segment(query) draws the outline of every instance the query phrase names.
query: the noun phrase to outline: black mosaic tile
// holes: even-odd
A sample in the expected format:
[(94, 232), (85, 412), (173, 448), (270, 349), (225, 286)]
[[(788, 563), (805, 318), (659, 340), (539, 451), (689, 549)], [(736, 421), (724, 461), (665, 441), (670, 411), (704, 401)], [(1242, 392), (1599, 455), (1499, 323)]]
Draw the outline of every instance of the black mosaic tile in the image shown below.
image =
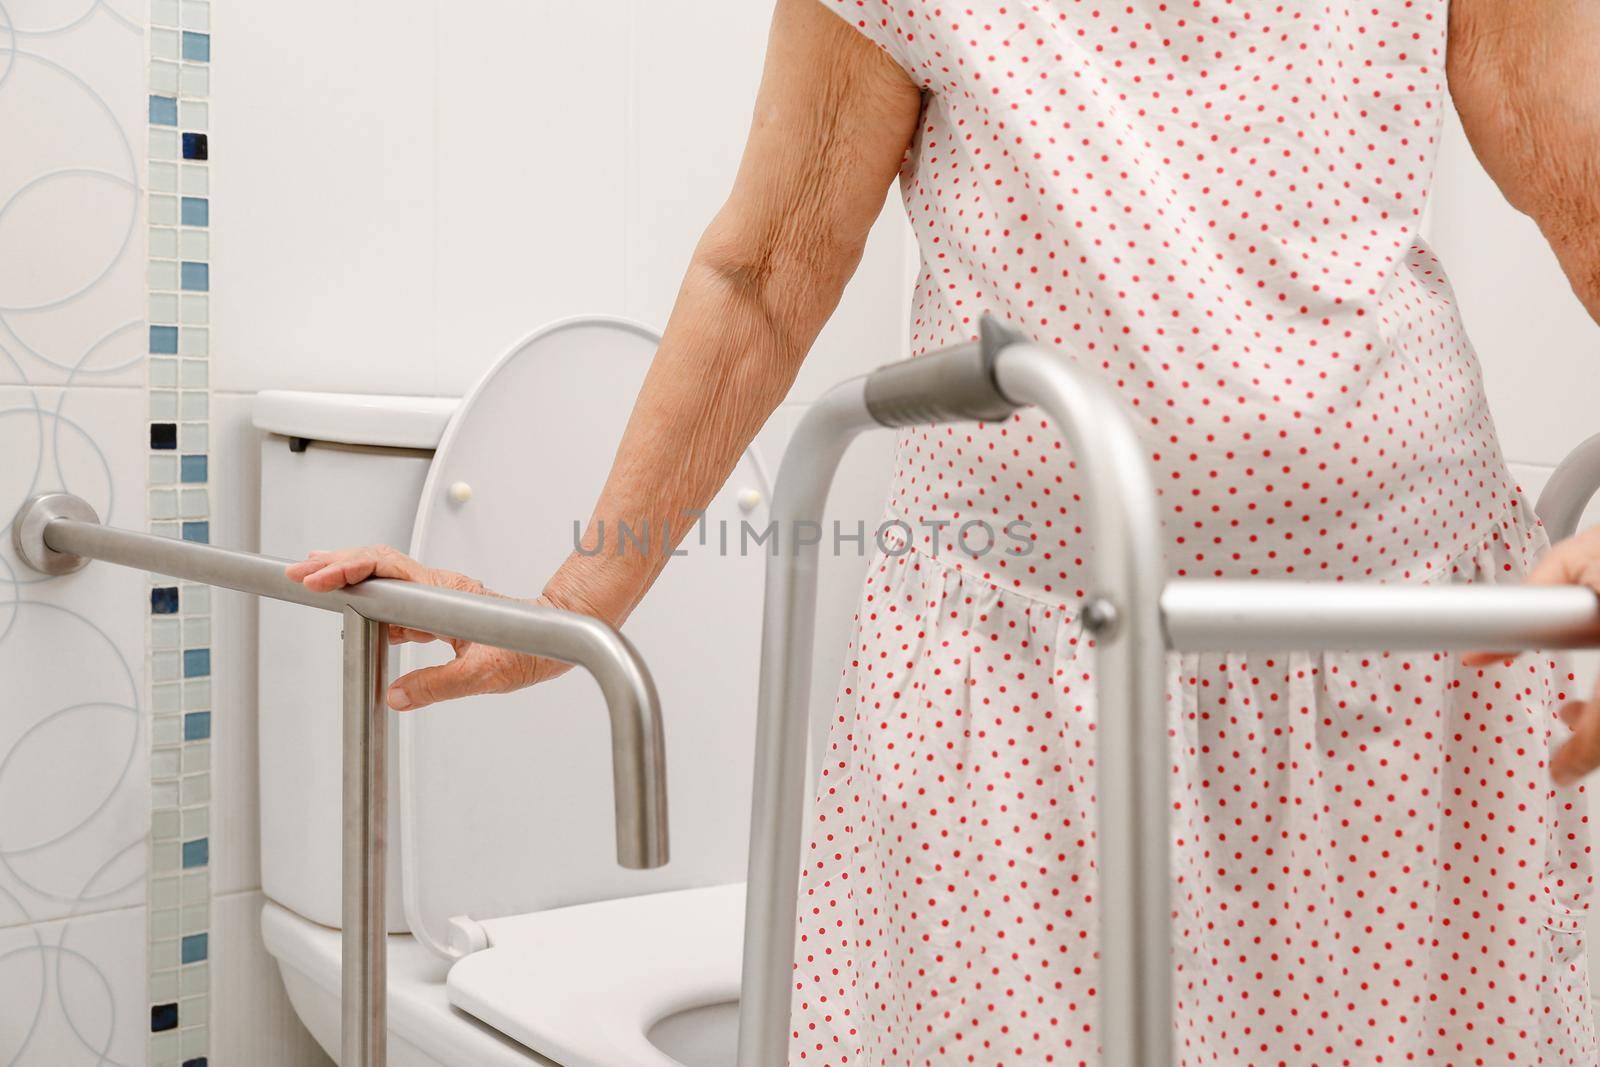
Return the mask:
[(151, 1006), (151, 1032), (160, 1032), (175, 1029), (178, 1025), (178, 1005), (173, 1003), (155, 1005)]

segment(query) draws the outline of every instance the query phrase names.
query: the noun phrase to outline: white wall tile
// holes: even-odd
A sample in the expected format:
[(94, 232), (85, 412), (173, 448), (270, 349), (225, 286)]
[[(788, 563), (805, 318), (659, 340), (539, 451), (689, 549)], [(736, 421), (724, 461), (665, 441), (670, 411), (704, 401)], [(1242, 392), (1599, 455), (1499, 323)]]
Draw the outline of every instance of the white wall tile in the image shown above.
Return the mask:
[(276, 964), (261, 941), (260, 915), (265, 898), (257, 891), (218, 895), (214, 901), (211, 954), (212, 1062), (229, 1067), (330, 1067), (331, 1061), (301, 1024), (287, 998)]
[[(0, 175), (0, 392), (0, 516), (6, 527), (27, 494), (61, 489), (81, 495), (109, 522), (139, 530), (147, 519), (146, 276), (165, 277), (166, 267), (148, 260), (144, 180), (149, 102), (143, 14), (113, 2), (69, 11), (59, 4), (12, 4), (2, 12), (5, 59), (0, 61)], [(144, 1062), (150, 1019), (145, 989), (145, 900), (150, 809), (148, 718), (144, 692), (148, 579), (141, 573), (98, 563), (77, 574), (44, 579), (19, 565), (6, 536), (0, 544), (0, 912), (0, 1062), (22, 1066)]]
[(1477, 163), (1453, 113), (1448, 118), (1432, 200), (1429, 238), (1455, 288), (1464, 321), (1484, 368), (1489, 399), (1508, 458), (1522, 462), (1554, 464), (1583, 438), (1600, 431), (1600, 329), (1582, 308), (1533, 222), (1510, 207)]
[[(5, 699), (0, 704), (0, 849), (8, 854), (0, 872), (0, 892), (14, 895), (24, 917), (36, 920), (142, 902), (148, 820), (147, 737), (141, 711), (148, 581), (139, 572), (100, 564), (71, 575), (45, 578), (29, 571), (14, 557), (8, 536), (0, 545), (0, 677), (5, 679)], [(11, 516), (31, 492), (65, 489), (79, 494), (111, 521), (138, 529), (144, 522), (144, 416), (141, 393), (125, 389), (0, 389), (0, 513)]]
[(228, 345), (227, 358), (218, 360), (214, 384), (217, 389), (310, 388), (426, 393), (432, 387), (435, 320), (435, 5), (327, 4), (308, 0), (275, 3), (220, 5), (215, 14), (216, 34), (229, 42), (226, 62), (216, 63), (213, 92), (219, 123), (213, 191), (213, 271), (222, 283), (215, 293), (213, 320)]
[[(138, 1065), (145, 1063), (145, 1043), (151, 1018), (145, 995), (145, 909), (133, 907), (36, 925), (0, 927), (0, 989), (5, 993), (0, 1009), (0, 1061), (15, 1067), (91, 1067), (98, 1064)], [(8, 904), (0, 896), (0, 915)]]
[[(662, 327), (699, 234), (727, 195), (742, 150), (764, 54), (771, 4), (532, 4), (503, 0), (479, 6), (471, 19), (436, 18), (429, 7), (385, 16), (381, 38), (364, 32), (367, 16), (296, 2), (219, 11), (233, 48), (215, 73), (218, 108), (226, 113), (228, 167), (219, 167), (213, 263), (228, 283), (211, 295), (210, 317), (230, 342), (212, 383), (223, 391), (288, 388), (459, 395), (520, 338), (549, 320), (591, 311), (625, 315)], [(906, 297), (903, 269), (910, 234), (892, 205), (876, 228), (862, 265), (791, 396), (809, 400), (834, 381), (899, 355)], [(288, 159), (328, 161), (325, 165), (285, 166)]]
[(628, 70), (624, 50), (630, 5), (528, 3), (523, 0), (491, 0), (475, 5), (472, 18), (441, 18), (436, 40), (438, 73), (436, 146), (437, 198), (435, 202), (437, 325), (435, 392), (459, 396), (501, 355), (540, 324), (581, 312), (625, 312), (622, 263), (629, 223), (622, 201), (632, 153)]
[(143, 181), (146, 102), (143, 31), (108, 17), (89, 18), (65, 32), (23, 37), (11, 32), (50, 29), (69, 21), (55, 5), (26, 5), (1, 18), (10, 43), (28, 42), (0, 67), (0, 143), (12, 148), (0, 154), (0, 202), (8, 205), (0, 234), (0, 305), (12, 310), (0, 312), (0, 383), (135, 385), (143, 383), (144, 204), (138, 190)]
[[(260, 886), (257, 721), (257, 606), (254, 598), (219, 589), (213, 595), (212, 819), (213, 824), (211, 856), (213, 888), (219, 895)], [(212, 397), (212, 531), (213, 543), (253, 551), (258, 548), (259, 434), (250, 424), (251, 395), (218, 393)]]
[(626, 63), (632, 85), (632, 111), (623, 127), (630, 152), (626, 200), (619, 205), (632, 223), (626, 247), (616, 253), (627, 283), (627, 313), (659, 328), (665, 323), (690, 254), (700, 235), (729, 194), (751, 120), (772, 9), (771, 0), (691, 4), (632, 3), (635, 17), (630, 35), (616, 45), (616, 55)]

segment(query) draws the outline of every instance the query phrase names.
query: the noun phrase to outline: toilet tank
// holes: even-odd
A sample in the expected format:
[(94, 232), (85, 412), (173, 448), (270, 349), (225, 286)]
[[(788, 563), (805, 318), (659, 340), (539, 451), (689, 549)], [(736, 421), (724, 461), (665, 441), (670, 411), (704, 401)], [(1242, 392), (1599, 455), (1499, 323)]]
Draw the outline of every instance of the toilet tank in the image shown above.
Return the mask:
[[(355, 395), (270, 391), (257, 394), (251, 421), (263, 434), (261, 445), (260, 551), (268, 555), (297, 559), (312, 550), (376, 543), (407, 547), (433, 451), (459, 401), (447, 398)], [(259, 733), (262, 889), (268, 898), (312, 921), (337, 928), (341, 920), (341, 619), (333, 614), (264, 598), (260, 599)], [(388, 929), (394, 933), (407, 930), (400, 897), (400, 849), (388, 850)], [(390, 842), (400, 841), (397, 805), (390, 805)], [(395, 781), (395, 748), (390, 746), (390, 782)]]

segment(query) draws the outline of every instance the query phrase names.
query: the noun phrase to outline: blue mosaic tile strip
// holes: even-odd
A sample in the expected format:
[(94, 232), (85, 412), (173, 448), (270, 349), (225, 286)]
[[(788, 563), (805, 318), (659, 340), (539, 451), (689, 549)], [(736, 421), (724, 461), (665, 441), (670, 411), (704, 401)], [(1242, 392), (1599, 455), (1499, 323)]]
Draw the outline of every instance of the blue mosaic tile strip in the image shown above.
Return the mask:
[[(211, 245), (209, 66), (212, 54), (210, 0), (154, 0), (150, 7), (149, 169), (149, 510), (151, 533), (201, 543), (210, 542), (209, 427)], [(213, 714), (210, 588), (152, 578), (149, 617), (160, 626), (161, 642), (151, 641), (152, 747), (150, 757), (152, 834), (148, 883), (150, 1032), (147, 1067), (206, 1067), (209, 1050), (210, 809)]]

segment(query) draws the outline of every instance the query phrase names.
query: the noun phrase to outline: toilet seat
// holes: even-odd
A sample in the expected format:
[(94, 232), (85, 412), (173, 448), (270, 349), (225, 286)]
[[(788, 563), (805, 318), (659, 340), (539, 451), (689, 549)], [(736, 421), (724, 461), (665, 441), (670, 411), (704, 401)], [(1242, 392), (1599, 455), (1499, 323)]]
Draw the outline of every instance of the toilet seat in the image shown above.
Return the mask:
[[(450, 970), (446, 989), (451, 1003), (565, 1067), (677, 1067), (679, 1062), (658, 1048), (647, 1035), (658, 1022), (679, 1012), (737, 1002), (741, 970), (744, 883), (616, 899), (486, 922), (491, 947), (459, 960)], [(734, 1045), (728, 1041), (725, 1062), (732, 1064)]]
[[(391, 1066), (409, 1067), (681, 1067), (650, 1040), (655, 1024), (677, 1013), (736, 1002), (739, 990), (744, 885), (735, 884), (611, 900), (496, 920), (485, 924), (491, 945), (450, 965), (407, 935), (389, 936), (388, 1000)], [(280, 965), (297, 1011), (331, 1055), (336, 1053), (339, 1035), (340, 931), (312, 923), (268, 901), (261, 917), (264, 943)], [(694, 1061), (691, 1067), (733, 1063), (734, 1046), (730, 1032), (708, 1059)]]

